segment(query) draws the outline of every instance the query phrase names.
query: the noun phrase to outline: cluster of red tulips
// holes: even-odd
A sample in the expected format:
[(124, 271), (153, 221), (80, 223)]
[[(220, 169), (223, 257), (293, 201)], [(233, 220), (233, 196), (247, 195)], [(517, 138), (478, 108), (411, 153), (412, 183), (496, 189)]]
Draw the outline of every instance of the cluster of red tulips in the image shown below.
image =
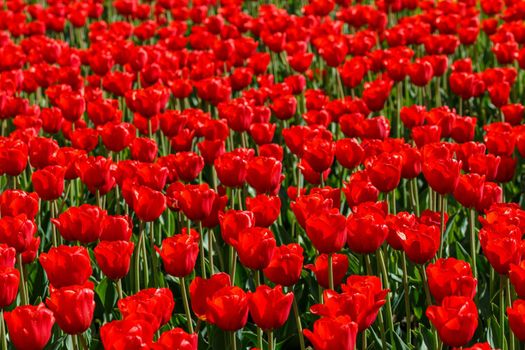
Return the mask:
[(521, 104), (525, 83), (525, 1), (519, 0), (292, 0), (288, 1), (176, 0), (58, 1), (0, 0), (0, 350), (80, 349), (137, 350), (255, 349), (270, 350), (435, 349), (520, 350), (525, 343), (525, 178), (525, 107)]

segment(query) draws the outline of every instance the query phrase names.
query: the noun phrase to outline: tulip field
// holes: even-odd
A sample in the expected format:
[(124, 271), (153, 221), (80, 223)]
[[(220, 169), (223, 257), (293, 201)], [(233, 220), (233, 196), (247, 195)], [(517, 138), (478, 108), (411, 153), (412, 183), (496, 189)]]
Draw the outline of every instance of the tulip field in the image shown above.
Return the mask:
[(356, 350), (525, 350), (525, 0), (0, 0), (0, 350)]

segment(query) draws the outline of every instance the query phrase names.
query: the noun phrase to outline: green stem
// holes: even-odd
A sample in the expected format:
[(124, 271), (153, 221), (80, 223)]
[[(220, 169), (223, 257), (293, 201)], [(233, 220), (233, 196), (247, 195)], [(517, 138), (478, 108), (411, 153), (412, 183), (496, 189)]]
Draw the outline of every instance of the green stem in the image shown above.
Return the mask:
[(328, 265), (329, 289), (334, 290), (334, 286), (333, 269), (333, 257), (331, 252), (328, 256)]
[(152, 252), (151, 257), (152, 257), (153, 279), (154, 283), (154, 287), (159, 287), (160, 282), (159, 284), (158, 261), (157, 255), (155, 252), (155, 247), (154, 226), (154, 222), (150, 222), (148, 226), (149, 226), (150, 248)]
[[(58, 241), (56, 225), (51, 225), (52, 227), (52, 239), (53, 247), (57, 247), (58, 245)], [(50, 204), (51, 218), (55, 218), (58, 214), (55, 209), (54, 201), (51, 201)]]
[(295, 295), (294, 296), (292, 304), (292, 305), (297, 328), (300, 346), (300, 350), (305, 350), (305, 344), (302, 326), (301, 320), (297, 303)]
[(204, 246), (203, 235), (202, 226), (202, 222), (199, 222), (199, 232), (200, 256), (201, 274), (202, 278), (206, 278), (206, 271)]
[(81, 349), (80, 348), (78, 344), (78, 339), (76, 333), (75, 335), (71, 335), (72, 345), (73, 345), (73, 349), (77, 350)]
[(230, 246), (229, 248), (230, 262), (230, 273), (231, 279), (233, 284), (235, 284), (236, 264), (237, 259), (236, 252), (233, 246)]
[[(391, 302), (390, 293), (388, 293), (386, 297), (386, 312), (387, 324), (389, 328), (390, 334), (391, 342), (393, 345), (393, 332), (394, 332), (392, 307)], [(377, 256), (383, 279), (384, 289), (390, 289), (389, 285), (388, 274), (382, 249), (380, 248), (377, 252)]]
[(439, 252), (439, 257), (441, 258), (442, 256), (445, 237), (445, 221), (446, 203), (447, 205), (446, 199), (446, 195), (442, 194), (444, 195), (439, 195), (440, 201), (441, 221), (440, 227), (441, 233), (440, 237), (441, 236)]
[(119, 300), (123, 299), (123, 295), (122, 284), (121, 279), (118, 279), (116, 282), (116, 287), (118, 294)]
[(475, 216), (476, 214), (475, 209), (471, 208), (470, 211), (469, 219), (470, 237), (470, 246), (471, 262), (474, 278), (477, 278), (477, 259), (476, 261), (477, 256), (475, 227), (476, 225)]
[(134, 261), (134, 276), (135, 292), (141, 291), (140, 290), (140, 259), (142, 242), (143, 240), (144, 222), (141, 221), (139, 225), (139, 236), (137, 244), (135, 248)]
[(237, 350), (237, 345), (236, 332), (234, 331), (232, 332), (230, 332), (231, 342), (231, 344), (232, 350)]
[(25, 277), (23, 265), (23, 261), (22, 254), (18, 254), (17, 258), (18, 262), (18, 266), (20, 274), (20, 281), (19, 285), (21, 300), (22, 305), (27, 305), (29, 304), (29, 300), (27, 288), (25, 280)]
[(500, 292), (499, 290), (500, 296), (499, 304), (500, 308), (500, 329), (501, 349), (503, 350), (507, 348), (506, 344), (505, 333), (505, 291), (504, 291), (506, 283), (506, 276), (502, 275), (500, 275)]
[(3, 309), (0, 309), (0, 333), (2, 348), (2, 350), (8, 350), (7, 337), (7, 332), (6, 325), (4, 321), (4, 318)]
[(208, 234), (208, 258), (210, 269), (210, 274), (213, 275), (214, 273), (214, 262), (213, 245), (214, 237), (213, 230), (211, 229), (209, 229)]
[(425, 267), (422, 265), (418, 265), (418, 269), (419, 269), (422, 280), (422, 281), (424, 288), (427, 306), (431, 306), (432, 305), (432, 301), (427, 278)]
[[(506, 293), (506, 298), (507, 305), (509, 308), (512, 304), (511, 291), (510, 279), (507, 278), (506, 281), (505, 289)], [(509, 350), (515, 350), (515, 339), (514, 334), (511, 330), (510, 332), (509, 339)]]
[(407, 261), (405, 252), (402, 252), (402, 258), (403, 280), (404, 293), (405, 311), (406, 316), (407, 338), (407, 344), (411, 344), (411, 319), (410, 296), (410, 289), (408, 277), (407, 265)]
[[(263, 349), (263, 330), (259, 327), (257, 326), (257, 345), (259, 349)], [(253, 277), (255, 286), (256, 288), (260, 286), (260, 271), (255, 269)]]
[[(268, 348), (269, 350), (273, 350), (274, 349), (274, 345), (273, 332), (271, 329), (269, 332), (268, 330)], [(262, 350), (262, 347), (261, 348)]]
[(363, 331), (361, 335), (362, 336), (361, 340), (362, 338), (362, 350), (366, 350), (367, 348), (367, 329), (363, 330)]
[(189, 333), (193, 333), (194, 332), (193, 327), (193, 323), (189, 306), (188, 298), (186, 290), (186, 286), (185, 279), (186, 278), (183, 277), (179, 278), (179, 282), (181, 290), (182, 298), (187, 320), (187, 324)]

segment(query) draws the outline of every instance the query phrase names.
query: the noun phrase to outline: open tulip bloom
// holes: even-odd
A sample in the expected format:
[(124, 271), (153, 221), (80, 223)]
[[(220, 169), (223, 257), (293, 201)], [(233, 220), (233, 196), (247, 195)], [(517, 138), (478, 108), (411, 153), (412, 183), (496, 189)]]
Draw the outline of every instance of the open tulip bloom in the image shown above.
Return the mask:
[(520, 350), (525, 346), (525, 75), (525, 6), (521, 0), (314, 0), (264, 1), (174, 0), (54, 1), (0, 0), (0, 350), (87, 349), (130, 350), (294, 349), (305, 350), (427, 349)]

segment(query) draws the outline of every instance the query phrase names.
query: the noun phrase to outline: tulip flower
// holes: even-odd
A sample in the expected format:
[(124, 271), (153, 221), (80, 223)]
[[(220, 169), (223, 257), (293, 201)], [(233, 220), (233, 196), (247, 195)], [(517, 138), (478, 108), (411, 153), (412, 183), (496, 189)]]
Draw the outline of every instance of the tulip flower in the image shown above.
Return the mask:
[(288, 318), (294, 296), (292, 292), (284, 294), (281, 286), (278, 286), (273, 289), (265, 285), (263, 285), (256, 288), (256, 291), (252, 293), (248, 292), (248, 303), (250, 315), (259, 328), (265, 331), (272, 330), (282, 327)]
[(51, 284), (54, 288), (58, 288), (75, 285), (83, 285), (92, 274), (91, 264), (89, 254), (86, 248), (80, 246), (74, 247), (62, 245), (58, 247), (53, 247), (46, 253), (42, 253), (39, 258), (40, 263), (44, 269)]
[(347, 316), (340, 316), (335, 318), (323, 317), (315, 322), (313, 332), (307, 329), (303, 331), (304, 335), (311, 341), (316, 350), (326, 350), (333, 349), (350, 350), (355, 349), (357, 333), (357, 324), (351, 320), (351, 318)]
[(130, 260), (134, 250), (134, 243), (126, 241), (102, 241), (93, 249), (97, 263), (104, 274), (109, 278), (113, 280), (118, 280), (123, 278), (128, 274), (130, 266)]
[(9, 334), (10, 340), (17, 349), (26, 350), (42, 350), (50, 340), (52, 328), (55, 321), (52, 311), (46, 308), (44, 304), (42, 303), (36, 306), (29, 305), (16, 307), (12, 312), (5, 312), (4, 316)]

